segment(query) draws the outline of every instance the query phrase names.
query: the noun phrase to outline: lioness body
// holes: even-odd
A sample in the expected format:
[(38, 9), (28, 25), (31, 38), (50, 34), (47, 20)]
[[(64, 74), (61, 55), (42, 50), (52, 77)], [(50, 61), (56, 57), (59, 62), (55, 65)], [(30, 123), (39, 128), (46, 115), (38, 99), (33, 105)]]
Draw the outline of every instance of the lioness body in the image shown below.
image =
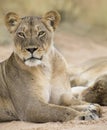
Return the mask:
[[(99, 117), (101, 113), (100, 112), (100, 107), (97, 105), (91, 105), (93, 107), (89, 108), (90, 105), (76, 99), (72, 96), (69, 77), (67, 64), (65, 60), (61, 54), (56, 50), (53, 44), (53, 33), (56, 27), (60, 20), (60, 15), (55, 11), (51, 11), (47, 13), (42, 17), (29, 16), (21, 18), (15, 13), (8, 13), (5, 18), (5, 22), (9, 31), (12, 35), (14, 40), (14, 50), (10, 58), (0, 64), (1, 71), (0, 76), (0, 121), (19, 120), (38, 122), (57, 121), (67, 121), (73, 119), (78, 116), (80, 118), (85, 117), (82, 119), (95, 119)], [(79, 105), (81, 104), (87, 104), (81, 107), (75, 105)], [(79, 110), (86, 110), (83, 114)], [(94, 114), (93, 110), (97, 111)], [(71, 105), (71, 107), (67, 107)]]

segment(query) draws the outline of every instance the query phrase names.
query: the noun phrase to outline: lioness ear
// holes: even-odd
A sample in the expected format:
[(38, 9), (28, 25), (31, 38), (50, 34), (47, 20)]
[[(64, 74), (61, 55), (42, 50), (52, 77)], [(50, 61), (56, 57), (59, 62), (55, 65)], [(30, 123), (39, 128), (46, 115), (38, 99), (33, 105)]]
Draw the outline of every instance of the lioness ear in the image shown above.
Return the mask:
[(61, 18), (60, 14), (56, 11), (50, 11), (46, 13), (43, 17), (45, 20), (46, 21), (52, 26), (54, 30), (55, 30), (59, 23), (61, 19)]
[(6, 14), (5, 19), (5, 23), (10, 33), (14, 32), (18, 25), (20, 20), (19, 16), (15, 13), (14, 12), (10, 12)]

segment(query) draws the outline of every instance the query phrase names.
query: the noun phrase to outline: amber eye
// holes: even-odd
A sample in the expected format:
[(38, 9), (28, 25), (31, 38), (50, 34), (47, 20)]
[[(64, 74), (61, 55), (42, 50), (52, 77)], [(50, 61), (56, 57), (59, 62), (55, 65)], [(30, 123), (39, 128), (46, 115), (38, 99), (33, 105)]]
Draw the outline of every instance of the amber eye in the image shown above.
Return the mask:
[(40, 37), (42, 37), (46, 34), (45, 31), (40, 31), (38, 35)]
[(22, 38), (25, 38), (25, 34), (22, 32), (18, 32), (17, 35)]

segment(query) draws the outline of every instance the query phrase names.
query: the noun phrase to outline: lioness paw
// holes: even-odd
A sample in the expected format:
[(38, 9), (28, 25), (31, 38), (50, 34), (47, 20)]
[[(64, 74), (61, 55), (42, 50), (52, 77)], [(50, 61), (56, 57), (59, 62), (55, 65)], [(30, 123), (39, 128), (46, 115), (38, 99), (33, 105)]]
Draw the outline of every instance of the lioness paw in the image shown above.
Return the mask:
[(76, 119), (83, 120), (96, 120), (100, 118), (102, 114), (102, 112), (100, 106), (101, 105), (95, 104), (91, 104), (87, 107), (88, 108), (84, 110)]
[(90, 112), (86, 111), (88, 112), (84, 112), (77, 118), (80, 120), (95, 120), (99, 119), (99, 116), (97, 114)]

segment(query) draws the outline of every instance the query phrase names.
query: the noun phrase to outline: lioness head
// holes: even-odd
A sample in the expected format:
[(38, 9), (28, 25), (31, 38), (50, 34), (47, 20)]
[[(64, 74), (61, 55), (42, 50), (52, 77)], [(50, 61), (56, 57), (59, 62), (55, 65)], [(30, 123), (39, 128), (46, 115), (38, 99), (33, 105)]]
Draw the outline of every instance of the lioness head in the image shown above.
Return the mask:
[(53, 37), (53, 33), (57, 26), (60, 20), (60, 16), (58, 12), (54, 11), (49, 11), (51, 12), (48, 12), (42, 17), (29, 16), (21, 18), (15, 13), (11, 12), (6, 15), (5, 18), (5, 22), (7, 27), (9, 31), (13, 36), (14, 40), (14, 53), (18, 55), (19, 57), (26, 65), (31, 66), (35, 66), (42, 63), (42, 61), (44, 57), (49, 51), (51, 47), (53, 42), (52, 43)]

